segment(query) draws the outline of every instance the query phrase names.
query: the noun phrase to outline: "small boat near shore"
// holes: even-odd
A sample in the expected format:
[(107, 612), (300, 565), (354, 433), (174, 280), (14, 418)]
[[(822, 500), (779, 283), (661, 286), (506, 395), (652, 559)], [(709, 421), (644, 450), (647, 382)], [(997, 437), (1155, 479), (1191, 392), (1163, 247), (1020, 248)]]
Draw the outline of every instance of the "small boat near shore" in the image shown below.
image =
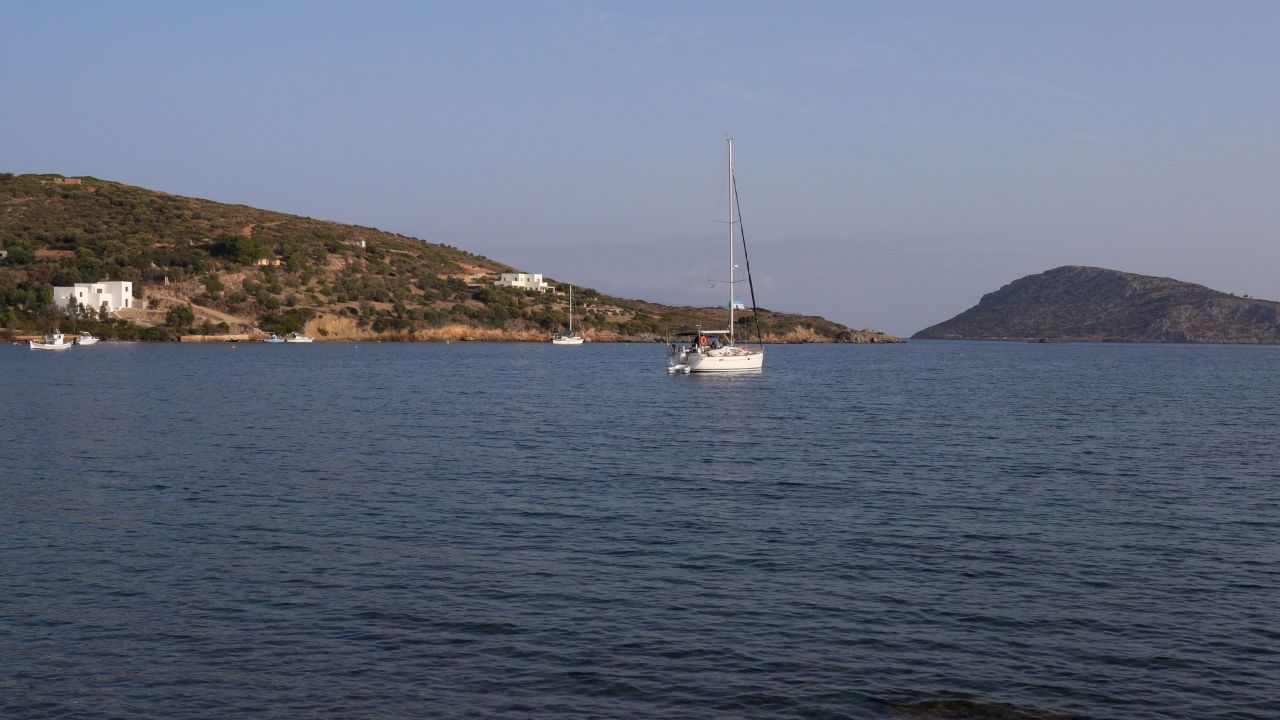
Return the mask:
[(585, 339), (573, 333), (573, 285), (569, 286), (569, 311), (568, 315), (569, 323), (568, 334), (557, 334), (553, 336), (551, 342), (556, 345), (582, 345)]
[(64, 334), (56, 331), (45, 335), (43, 341), (29, 340), (29, 348), (33, 350), (52, 350), (59, 351), (68, 349), (72, 347), (73, 343), (66, 340)]
[(284, 338), (279, 337), (276, 333), (272, 332), (260, 342), (274, 344), (279, 344), (287, 342)]
[(97, 344), (101, 339), (89, 333), (85, 332), (86, 333), (81, 333), (76, 337), (75, 344), (78, 345), (92, 345)]
[(314, 338), (300, 334), (301, 333), (293, 332), (284, 338), (284, 342), (289, 343), (310, 343), (314, 342)]

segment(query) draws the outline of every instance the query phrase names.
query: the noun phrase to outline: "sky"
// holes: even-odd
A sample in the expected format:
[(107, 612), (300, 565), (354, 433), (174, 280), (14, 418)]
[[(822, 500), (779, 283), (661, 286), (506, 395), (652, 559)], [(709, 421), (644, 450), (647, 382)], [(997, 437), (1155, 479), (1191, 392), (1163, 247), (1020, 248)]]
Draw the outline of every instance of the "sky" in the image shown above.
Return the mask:
[(171, 192), (374, 227), (460, 247), (530, 271), (621, 296), (684, 304), (723, 304), (726, 267), (725, 138), (732, 135), (743, 219), (759, 304), (904, 335), (952, 317), (1010, 280), (1064, 264), (1092, 265), (1186, 280), (1237, 293), (1280, 300), (1280, 3), (1272, 2), (660, 2), (59, 2), (6, 2), (0, 29), (0, 171), (88, 175)]

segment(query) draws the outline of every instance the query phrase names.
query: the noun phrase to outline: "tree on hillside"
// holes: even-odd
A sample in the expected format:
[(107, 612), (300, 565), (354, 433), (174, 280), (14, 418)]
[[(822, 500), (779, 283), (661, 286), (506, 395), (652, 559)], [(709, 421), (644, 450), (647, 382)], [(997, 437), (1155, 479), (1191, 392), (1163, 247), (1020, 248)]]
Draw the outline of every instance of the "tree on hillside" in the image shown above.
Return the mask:
[(22, 246), (9, 246), (7, 254), (3, 259), (5, 264), (13, 266), (26, 266), (34, 263), (36, 259), (34, 253), (29, 248)]
[(210, 254), (216, 257), (220, 257), (241, 264), (247, 264), (268, 256), (268, 252), (252, 238), (241, 235), (227, 234), (221, 234), (209, 248)]
[(184, 328), (189, 327), (195, 322), (195, 315), (193, 310), (188, 304), (173, 306), (166, 315), (166, 324), (175, 328)]
[(263, 329), (280, 334), (287, 334), (293, 332), (301, 332), (307, 321), (315, 315), (314, 311), (307, 309), (294, 309), (281, 314), (268, 314), (261, 317), (259, 324)]

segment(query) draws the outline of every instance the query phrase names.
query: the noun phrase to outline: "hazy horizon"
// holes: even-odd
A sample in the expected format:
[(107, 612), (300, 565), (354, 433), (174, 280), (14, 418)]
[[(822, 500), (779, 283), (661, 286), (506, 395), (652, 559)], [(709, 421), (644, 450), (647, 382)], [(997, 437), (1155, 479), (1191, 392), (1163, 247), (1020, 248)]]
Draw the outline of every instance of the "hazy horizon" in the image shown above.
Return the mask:
[(677, 304), (723, 304), (724, 291), (709, 284), (724, 268), (724, 138), (732, 134), (758, 301), (770, 309), (820, 314), (846, 324), (906, 335), (951, 317), (1013, 279), (1063, 265), (1090, 265), (1175, 278), (1242, 295), (1278, 299), (1280, 134), (1277, 128), (1280, 6), (1258, 2), (1220, 6), (1148, 2), (1060, 7), (1010, 3), (876, 5), (622, 4), (549, 2), (426, 7), (392, 2), (369, 8), (307, 3), (184, 7), (143, 3), (124, 9), (70, 2), (24, 7), (0, 31), (0, 76), (7, 90), (0, 171), (90, 175), (170, 192), (369, 226), (456, 246), (528, 270), (624, 296)]

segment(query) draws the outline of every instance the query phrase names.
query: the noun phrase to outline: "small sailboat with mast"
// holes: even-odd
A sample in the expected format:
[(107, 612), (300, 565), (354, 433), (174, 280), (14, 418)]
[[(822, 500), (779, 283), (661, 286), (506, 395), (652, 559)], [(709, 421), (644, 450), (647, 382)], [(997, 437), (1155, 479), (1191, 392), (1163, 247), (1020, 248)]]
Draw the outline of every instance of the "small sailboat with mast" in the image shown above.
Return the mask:
[[(738, 198), (733, 157), (733, 138), (727, 138), (728, 152), (728, 262), (729, 268), (727, 329), (704, 329), (699, 327), (694, 330), (677, 333), (668, 337), (668, 373), (761, 371), (763, 367), (764, 351), (763, 345), (739, 345), (736, 341), (734, 310), (746, 307), (736, 300), (734, 271), (737, 267), (734, 261), (736, 241), (735, 234), (741, 237), (748, 284), (751, 292), (752, 314), (756, 313), (755, 299)], [(757, 318), (757, 340), (760, 341), (758, 316)]]
[(585, 339), (573, 333), (573, 286), (569, 285), (569, 326), (567, 334), (556, 334), (552, 339), (552, 343), (558, 345), (582, 345)]

